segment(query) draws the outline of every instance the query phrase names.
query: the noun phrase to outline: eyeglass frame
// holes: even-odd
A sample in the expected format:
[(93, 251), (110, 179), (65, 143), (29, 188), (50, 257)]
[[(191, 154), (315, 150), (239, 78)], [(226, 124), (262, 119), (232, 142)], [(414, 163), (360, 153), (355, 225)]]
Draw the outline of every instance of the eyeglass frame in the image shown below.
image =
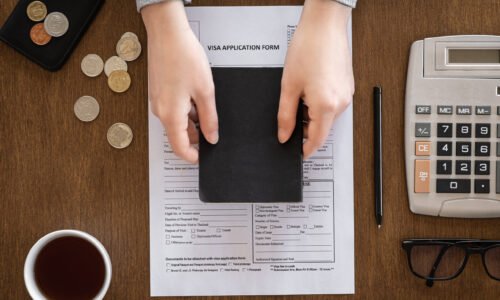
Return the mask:
[[(409, 267), (411, 272), (417, 277), (426, 280), (426, 284), (429, 288), (433, 286), (434, 281), (443, 281), (455, 279), (457, 277), (462, 273), (466, 265), (471, 254), (480, 254), (483, 266), (488, 276), (495, 280), (500, 281), (500, 277), (494, 277), (488, 270), (485, 260), (485, 253), (491, 249), (500, 247), (500, 240), (463, 239), (406, 239), (402, 241), (401, 246), (406, 253)], [(442, 247), (434, 263), (430, 272), (432, 275), (437, 269), (442, 257), (451, 246), (456, 246), (464, 250), (465, 255), (457, 272), (451, 276), (447, 277), (439, 277), (423, 276), (417, 273), (413, 268), (411, 257), (411, 251), (414, 246), (425, 246), (427, 245), (437, 245), (444, 246), (448, 245), (448, 247)], [(480, 247), (471, 247), (470, 244), (473, 244)]]

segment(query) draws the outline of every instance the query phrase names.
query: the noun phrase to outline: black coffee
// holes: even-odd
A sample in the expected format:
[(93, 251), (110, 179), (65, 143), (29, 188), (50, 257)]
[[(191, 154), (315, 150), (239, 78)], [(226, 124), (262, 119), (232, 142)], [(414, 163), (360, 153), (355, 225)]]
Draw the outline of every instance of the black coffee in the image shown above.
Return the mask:
[(105, 279), (105, 263), (99, 251), (90, 243), (82, 238), (74, 237), (62, 237), (49, 242), (40, 252), (35, 262), (35, 279), (39, 288), (47, 298), (56, 300), (61, 299), (69, 300), (74, 299), (93, 299), (103, 287)]

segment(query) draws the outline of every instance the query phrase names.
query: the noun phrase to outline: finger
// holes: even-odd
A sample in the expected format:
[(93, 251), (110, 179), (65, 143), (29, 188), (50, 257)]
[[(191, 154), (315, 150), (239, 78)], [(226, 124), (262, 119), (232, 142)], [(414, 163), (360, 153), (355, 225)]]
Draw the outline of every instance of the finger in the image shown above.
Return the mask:
[(195, 123), (190, 119), (188, 122), (188, 133), (189, 139), (191, 144), (198, 144), (199, 142), (199, 137), (198, 130), (196, 127)]
[(201, 130), (205, 138), (208, 142), (212, 144), (216, 144), (219, 139), (218, 122), (218, 118), (216, 108), (214, 87), (202, 91), (194, 96), (194, 100), (200, 123)]
[(312, 117), (307, 127), (307, 139), (303, 146), (303, 152), (305, 158), (309, 158), (317, 149), (323, 145), (326, 140), (328, 136), (333, 123), (334, 118), (334, 114), (329, 113), (327, 114), (323, 114), (316, 118)]
[(164, 126), (167, 134), (168, 140), (172, 149), (176, 155), (185, 160), (192, 163), (196, 163), (198, 160), (198, 152), (195, 148), (191, 146), (188, 131), (188, 126), (189, 126), (187, 113), (180, 111), (176, 111), (166, 115), (161, 119)]
[(299, 102), (301, 94), (300, 90), (296, 88), (289, 84), (283, 84), (282, 86), (279, 105), (278, 116), (278, 138), (281, 143), (285, 143), (289, 139), (292, 134), (296, 124), (297, 112)]

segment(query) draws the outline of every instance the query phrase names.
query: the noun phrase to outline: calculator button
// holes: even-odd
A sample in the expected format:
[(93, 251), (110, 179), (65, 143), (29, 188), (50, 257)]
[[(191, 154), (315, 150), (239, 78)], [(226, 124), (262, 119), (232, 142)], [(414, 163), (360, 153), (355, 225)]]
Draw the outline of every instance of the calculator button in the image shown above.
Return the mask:
[(497, 106), (497, 115), (500, 115), (500, 106)]
[(490, 115), (491, 113), (491, 106), (477, 106), (476, 105), (475, 110), (476, 115)]
[(437, 168), (436, 173), (440, 175), (447, 175), (452, 174), (452, 161), (450, 160), (437, 160)]
[(472, 107), (470, 106), (457, 106), (456, 110), (458, 115), (471, 115), (472, 113)]
[(468, 179), (437, 179), (436, 184), (436, 192), (439, 193), (470, 193), (471, 189), (471, 181)]
[(497, 133), (496, 137), (499, 138), (500, 138), (500, 124), (497, 124)]
[(476, 179), (474, 182), (474, 192), (477, 193), (489, 193), (490, 191), (490, 183), (489, 179)]
[(456, 163), (455, 173), (458, 175), (470, 175), (471, 173), (471, 161), (469, 160), (457, 160)]
[(453, 106), (447, 106), (439, 105), (438, 108), (438, 114), (442, 114), (451, 115), (453, 112)]
[(416, 105), (416, 114), (431, 114), (431, 106), (429, 105)]
[(453, 133), (453, 124), (451, 123), (438, 123), (437, 126), (437, 136), (440, 137), (452, 137)]
[(500, 194), (500, 161), (496, 161), (496, 193), (499, 194)]
[(478, 175), (489, 175), (490, 173), (490, 161), (475, 161), (475, 174)]
[(471, 131), (472, 125), (469, 123), (458, 123), (456, 129), (456, 137), (459, 138), (466, 138), (471, 137)]
[(497, 142), (496, 145), (496, 150), (497, 148), (496, 152), (496, 156), (499, 157), (500, 157), (500, 142)]
[(431, 124), (429, 123), (416, 123), (415, 126), (415, 137), (430, 137), (431, 133)]
[(431, 154), (431, 142), (427, 141), (416, 141), (415, 144), (415, 155), (418, 156), (430, 156)]
[(475, 155), (478, 156), (489, 156), (490, 154), (490, 143), (488, 142), (476, 142), (475, 145)]
[(451, 156), (452, 154), (452, 142), (437, 142), (437, 155), (440, 156)]
[(471, 142), (456, 142), (456, 156), (471, 156)]
[(475, 124), (475, 134), (476, 138), (490, 138), (490, 124), (483, 124), (477, 123), (479, 124)]
[(414, 186), (414, 189), (415, 193), (429, 193), (430, 191), (430, 160), (415, 160)]

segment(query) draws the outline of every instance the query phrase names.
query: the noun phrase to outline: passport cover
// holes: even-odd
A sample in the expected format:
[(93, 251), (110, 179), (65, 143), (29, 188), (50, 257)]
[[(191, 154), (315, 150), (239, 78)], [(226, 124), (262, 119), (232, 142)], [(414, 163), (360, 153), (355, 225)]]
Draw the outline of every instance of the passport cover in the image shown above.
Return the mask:
[(48, 70), (53, 71), (59, 70), (67, 59), (97, 13), (104, 0), (74, 0), (70, 1), (54, 0), (40, 0), (46, 5), (48, 14), (57, 11), (65, 14), (69, 22), (69, 27), (67, 32), (61, 37), (52, 37), (51, 41), (46, 45), (40, 46), (33, 43), (30, 37), (30, 30), (35, 24), (43, 22), (35, 22), (29, 19), (27, 15), (27, 7), (34, 0), (20, 0), (7, 20), (0, 30), (0, 39), (13, 48), (31, 60)]
[(290, 140), (283, 144), (279, 143), (277, 136), (277, 116), (279, 104), (282, 68), (212, 68), (216, 94), (216, 104), (219, 120), (219, 141), (215, 146), (208, 143), (200, 132), (200, 140), (199, 197), (205, 202), (302, 202), (302, 102), (299, 106), (296, 127)]

